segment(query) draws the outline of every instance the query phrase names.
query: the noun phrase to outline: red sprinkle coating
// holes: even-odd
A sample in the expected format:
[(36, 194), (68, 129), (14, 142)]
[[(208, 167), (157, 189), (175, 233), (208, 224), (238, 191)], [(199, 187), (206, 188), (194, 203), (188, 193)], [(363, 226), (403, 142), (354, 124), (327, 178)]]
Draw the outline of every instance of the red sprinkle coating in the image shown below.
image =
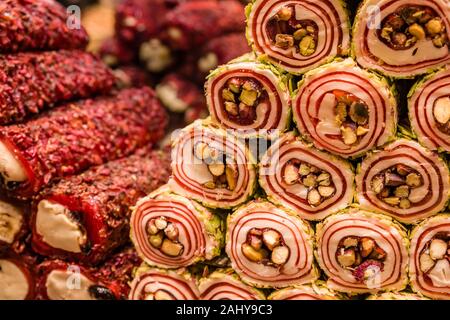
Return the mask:
[(67, 21), (69, 17), (64, 7), (52, 0), (44, 0), (40, 1), (32, 0), (2, 0), (0, 4), (0, 53), (12, 53), (21, 51), (42, 50), (73, 49), (81, 49), (85, 48), (88, 42), (88, 36), (83, 27), (76, 29), (70, 29)]
[(22, 121), (30, 115), (38, 113), (43, 109), (58, 103), (78, 98), (87, 98), (97, 93), (106, 93), (114, 86), (114, 77), (108, 68), (97, 58), (88, 53), (80, 51), (63, 51), (58, 51), (38, 53), (23, 53), (0, 56), (0, 125), (4, 125)]
[[(233, 0), (222, 1), (218, 2), (214, 1), (202, 0), (204, 1), (194, 1), (182, 3), (166, 15), (164, 25), (165, 36), (168, 38), (171, 45), (174, 49), (186, 50), (193, 49), (220, 35), (233, 32), (242, 32), (245, 30), (244, 7), (240, 2)], [(174, 35), (173, 29), (177, 30)]]
[[(64, 180), (43, 191), (33, 204), (32, 229), (33, 227), (32, 245), (34, 250), (42, 255), (54, 258), (66, 258), (73, 261), (80, 261), (90, 264), (96, 264), (104, 260), (106, 256), (116, 248), (126, 243), (128, 239), (130, 207), (134, 205), (138, 199), (144, 196), (167, 182), (170, 174), (170, 156), (168, 151), (157, 151), (149, 152), (145, 149), (141, 149), (135, 155), (92, 168), (78, 176), (74, 176)], [(35, 221), (37, 204), (43, 199), (61, 204), (68, 208), (75, 215), (77, 220), (86, 232), (87, 240), (82, 246), (82, 253), (72, 253), (49, 246), (36, 231)]]
[(138, 148), (158, 141), (164, 134), (167, 121), (167, 115), (150, 88), (146, 87), (139, 89), (125, 89), (111, 96), (85, 100), (68, 104), (52, 110), (38, 118), (27, 123), (0, 128), (0, 139), (18, 158), (27, 174), (28, 180), (21, 183), (14, 182), (2, 183), (10, 195), (17, 198), (30, 198), (56, 179), (73, 175), (81, 172), (92, 166), (102, 164), (109, 161), (129, 155)]
[(48, 300), (46, 283), (48, 275), (55, 270), (71, 272), (74, 270), (80, 270), (80, 273), (96, 284), (89, 288), (92, 299), (101, 300), (109, 300), (116, 299), (125, 300), (130, 290), (128, 283), (132, 280), (132, 272), (134, 268), (138, 266), (141, 262), (133, 248), (127, 248), (112, 256), (99, 268), (92, 268), (81, 264), (65, 262), (61, 260), (48, 260), (42, 263), (37, 266), (37, 274), (36, 297), (39, 300)]

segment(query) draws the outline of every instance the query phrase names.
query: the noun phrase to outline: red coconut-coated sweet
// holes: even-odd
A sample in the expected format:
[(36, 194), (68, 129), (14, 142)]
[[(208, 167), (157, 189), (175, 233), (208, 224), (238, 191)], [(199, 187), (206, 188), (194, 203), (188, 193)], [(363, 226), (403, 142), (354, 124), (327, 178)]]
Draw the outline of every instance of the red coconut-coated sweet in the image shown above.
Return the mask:
[(83, 171), (92, 166), (129, 155), (134, 152), (137, 148), (154, 143), (163, 136), (167, 121), (167, 115), (150, 88), (146, 87), (138, 89), (125, 89), (110, 96), (70, 103), (52, 110), (38, 118), (27, 123), (0, 128), (0, 140), (15, 156), (19, 160), (27, 175), (27, 180), (23, 182), (2, 183), (10, 195), (16, 198), (30, 198), (56, 179), (73, 175)]
[(63, 6), (52, 0), (39, 1), (31, 0), (2, 0), (0, 3), (0, 53), (10, 53), (22, 51), (45, 50), (70, 49), (81, 49), (85, 48), (88, 42), (88, 35), (83, 27), (75, 28), (71, 28), (71, 24), (67, 23), (69, 16)]
[[(38, 257), (30, 251), (24, 242), (15, 242), (12, 246), (6, 249), (0, 249), (0, 260), (6, 260), (16, 265), (20, 270), (23, 274), (25, 278), (28, 283), (28, 292), (25, 297), (19, 297), (13, 292), (9, 292), (14, 296), (14, 300), (20, 299), (27, 300), (31, 300), (35, 299), (35, 286), (36, 280), (35, 267), (39, 261)], [(1, 291), (6, 290), (2, 288), (2, 283), (0, 282)], [(6, 292), (2, 292), (1, 294), (6, 295)]]
[(80, 272), (81, 275), (96, 283), (88, 288), (89, 292), (92, 299), (99, 300), (122, 300), (126, 299), (130, 290), (129, 283), (132, 279), (132, 270), (142, 262), (134, 250), (135, 249), (127, 248), (112, 256), (99, 268), (93, 268), (80, 264), (67, 262), (60, 260), (48, 260), (38, 265), (37, 270), (36, 298), (40, 300), (50, 300), (47, 291), (47, 277), (53, 271), (65, 271), (69, 274), (74, 274), (74, 272)]
[[(33, 233), (32, 238), (32, 246), (35, 251), (44, 256), (80, 261), (90, 264), (96, 264), (103, 260), (116, 248), (126, 243), (128, 239), (130, 207), (134, 205), (137, 200), (167, 182), (170, 174), (170, 157), (167, 151), (149, 151), (141, 149), (134, 155), (92, 168), (79, 175), (63, 180), (49, 188), (42, 191), (41, 195), (33, 203), (31, 220)], [(65, 206), (77, 220), (86, 234), (86, 241), (81, 246), (81, 252), (75, 253), (56, 248), (45, 242), (42, 236), (38, 233), (36, 223), (37, 206), (42, 199)]]
[(163, 27), (164, 36), (168, 39), (170, 44), (174, 49), (187, 50), (195, 48), (222, 34), (236, 32), (243, 32), (245, 29), (244, 6), (237, 1), (233, 0), (221, 1), (221, 2), (202, 0), (204, 1), (194, 1), (182, 3), (166, 15)]
[(136, 52), (137, 50), (128, 44), (126, 44), (117, 37), (113, 37), (105, 40), (102, 44), (99, 50), (99, 54), (103, 61), (110, 66), (127, 65), (137, 60)]
[(133, 45), (138, 46), (143, 42), (155, 36), (160, 32), (162, 20), (160, 17), (164, 17), (168, 11), (164, 0), (124, 0), (116, 7), (116, 26), (115, 24), (116, 35), (123, 41)]
[(86, 52), (76, 50), (72, 51), (61, 50), (57, 51), (38, 53), (23, 53), (0, 56), (0, 125), (3, 125), (20, 122), (29, 116), (41, 112), (45, 107), (50, 107), (60, 102), (71, 100), (77, 98), (87, 98), (98, 93), (106, 93), (114, 86), (114, 77), (107, 66), (99, 59)]

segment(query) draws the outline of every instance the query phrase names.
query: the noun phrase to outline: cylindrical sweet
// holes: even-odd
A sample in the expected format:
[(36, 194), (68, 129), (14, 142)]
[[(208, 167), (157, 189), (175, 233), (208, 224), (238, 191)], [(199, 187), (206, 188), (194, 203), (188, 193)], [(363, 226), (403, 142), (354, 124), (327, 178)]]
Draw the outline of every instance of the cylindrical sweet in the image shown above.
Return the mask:
[(335, 154), (346, 158), (359, 156), (373, 148), (382, 145), (392, 139), (396, 131), (397, 119), (397, 102), (386, 79), (359, 68), (353, 60), (348, 59), (341, 61), (337, 61), (307, 73), (298, 86), (299, 87), (292, 104), (294, 120), (301, 134), (307, 139), (313, 142), (318, 149), (324, 149)]
[(292, 133), (287, 133), (274, 143), (263, 156), (260, 163), (259, 178), (260, 185), (264, 190), (268, 198), (273, 202), (289, 208), (303, 219), (310, 220), (320, 220), (347, 207), (352, 202), (354, 194), (354, 173), (350, 163), (333, 155), (319, 151), (305, 144)]
[(20, 122), (30, 116), (39, 113), (44, 109), (69, 100), (88, 98), (96, 94), (108, 93), (114, 84), (114, 77), (107, 66), (91, 54), (76, 50), (74, 51), (61, 50), (41, 53), (23, 53), (0, 56), (0, 125), (5, 125)]
[(193, 199), (202, 203), (207, 207), (227, 209), (235, 207), (245, 202), (253, 195), (256, 185), (256, 178), (255, 161), (246, 147), (237, 136), (213, 126), (207, 121), (197, 121), (182, 130), (174, 140), (172, 152), (172, 176), (169, 182), (170, 188), (176, 193)]
[(60, 258), (94, 264), (104, 260), (114, 249), (124, 244), (128, 241), (130, 209), (140, 198), (167, 182), (170, 174), (170, 162), (168, 152), (139, 150), (137, 154), (101, 165), (90, 169), (79, 175), (62, 180), (51, 187), (43, 190), (34, 202), (32, 210), (32, 244), (35, 251), (42, 255), (54, 258)]
[(416, 292), (434, 299), (439, 299), (450, 300), (450, 285), (449, 281), (450, 267), (450, 214), (446, 213), (429, 218), (424, 221), (413, 229), (411, 233), (410, 260), (409, 273), (412, 289)]
[(186, 50), (193, 49), (220, 35), (227, 33), (238, 32), (243, 32), (245, 28), (244, 6), (236, 0), (216, 1), (203, 0), (201, 1), (190, 1), (182, 3), (166, 15), (163, 24), (164, 33), (172, 48), (180, 50)]
[(242, 282), (232, 269), (225, 269), (223, 270), (219, 269), (199, 281), (200, 300), (264, 300), (265, 298), (264, 294), (259, 290), (247, 285)]
[(221, 218), (196, 202), (183, 197), (171, 194), (167, 187), (162, 187), (161, 189), (140, 200), (134, 208), (130, 221), (131, 231), (131, 238), (139, 254), (148, 265), (164, 268), (173, 268), (186, 267), (202, 260), (210, 260), (219, 255), (224, 242), (223, 225)]
[(130, 283), (131, 289), (129, 296), (129, 300), (198, 300), (200, 295), (197, 286), (196, 282), (192, 275), (183, 269), (177, 270), (166, 270), (151, 268), (145, 265), (143, 265), (136, 270), (134, 280)]
[(97, 269), (90, 268), (80, 264), (65, 262), (61, 260), (47, 260), (37, 266), (37, 271), (36, 298), (40, 300), (122, 300), (127, 299), (130, 290), (129, 283), (132, 278), (132, 272), (134, 268), (139, 266), (141, 262), (134, 250), (128, 248), (115, 254), (105, 262), (102, 266)]
[(450, 173), (447, 164), (434, 152), (428, 150), (415, 141), (404, 139), (399, 139), (387, 145), (383, 149), (369, 154), (361, 163), (356, 177), (357, 195), (361, 208), (384, 213), (389, 215), (404, 223), (413, 223), (444, 210), (450, 195)]
[(48, 50), (67, 49), (83, 49), (88, 43), (88, 36), (78, 17), (68, 15), (65, 8), (53, 0), (41, 1), (19, 0), (3, 0), (0, 6), (0, 53), (10, 53), (22, 51)]
[(398, 223), (386, 216), (351, 208), (350, 211), (328, 217), (323, 222), (316, 226), (317, 258), (320, 266), (328, 278), (327, 285), (330, 289), (352, 294), (365, 293), (376, 293), (382, 291), (399, 291), (405, 288), (407, 284), (408, 249), (409, 241), (404, 228)]
[(313, 69), (331, 60), (338, 55), (347, 56), (350, 45), (350, 38), (349, 34), (350, 24), (344, 1), (338, 0), (255, 0), (248, 11), (247, 26), (247, 35), (255, 52), (264, 59), (291, 73), (300, 74)]
[(228, 219), (227, 229), (226, 252), (230, 259), (233, 268), (243, 281), (255, 287), (268, 288), (277, 288), (304, 284), (315, 280), (318, 276), (314, 263), (313, 246), (313, 232), (309, 225), (285, 209), (279, 208), (268, 202), (255, 200), (235, 211)]
[(5, 250), (0, 250), (0, 300), (31, 300), (35, 298), (35, 280), (36, 282), (35, 273), (36, 257), (27, 250), (21, 250), (17, 251), (12, 249), (7, 249)]
[(450, 152), (450, 67), (446, 67), (438, 72), (430, 75), (419, 81), (412, 89), (409, 95), (408, 103), (409, 111), (409, 116), (412, 129), (420, 142), (422, 144), (431, 150)]
[(285, 78), (266, 65), (253, 61), (231, 63), (221, 67), (211, 73), (205, 86), (208, 106), (212, 121), (217, 123), (226, 129), (234, 129), (239, 136), (246, 137), (269, 136), (273, 134), (280, 134), (286, 130), (290, 121), (290, 95)]
[(321, 282), (317, 282), (310, 285), (305, 285), (290, 287), (278, 290), (271, 293), (268, 298), (270, 300), (339, 300), (342, 298), (336, 293), (329, 289)]
[(0, 131), (0, 172), (3, 186), (11, 196), (22, 198), (29, 198), (58, 178), (74, 175), (94, 165), (98, 165), (130, 154), (138, 148), (155, 142), (163, 136), (166, 123), (166, 115), (151, 89), (147, 88), (139, 89), (126, 89), (109, 96), (70, 103), (52, 110), (38, 118), (22, 124), (3, 127)]
[(450, 27), (450, 8), (447, 0), (431, 0), (427, 1), (417, 0), (365, 0), (360, 7), (356, 17), (353, 33), (353, 43), (354, 53), (358, 62), (362, 67), (376, 70), (392, 77), (407, 78), (425, 73), (434, 68), (450, 63), (449, 45)]

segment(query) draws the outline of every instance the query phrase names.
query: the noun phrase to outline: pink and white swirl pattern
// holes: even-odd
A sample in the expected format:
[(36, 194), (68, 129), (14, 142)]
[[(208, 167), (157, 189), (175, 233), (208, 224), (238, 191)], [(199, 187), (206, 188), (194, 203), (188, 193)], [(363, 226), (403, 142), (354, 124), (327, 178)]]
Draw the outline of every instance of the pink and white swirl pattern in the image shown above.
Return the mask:
[(201, 280), (199, 286), (201, 300), (260, 300), (264, 298), (264, 295), (253, 288), (241, 282), (234, 276), (230, 274), (225, 274), (216, 272), (206, 278)]

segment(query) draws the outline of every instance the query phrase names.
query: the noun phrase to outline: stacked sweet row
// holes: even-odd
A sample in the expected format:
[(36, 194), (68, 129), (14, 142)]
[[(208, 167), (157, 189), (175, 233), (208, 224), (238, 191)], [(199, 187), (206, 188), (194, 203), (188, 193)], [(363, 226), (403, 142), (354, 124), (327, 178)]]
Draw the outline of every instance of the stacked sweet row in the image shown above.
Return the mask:
[(53, 1), (5, 0), (0, 5), (0, 163), (0, 299), (125, 299), (128, 295), (132, 269), (141, 262), (136, 253), (129, 245), (129, 209), (138, 199), (168, 181), (170, 165), (168, 152), (151, 149), (164, 134), (168, 116), (149, 87), (119, 89), (112, 71), (98, 58), (84, 51), (88, 38), (83, 28), (71, 29), (66, 22), (68, 18), (65, 8)]
[[(130, 299), (338, 299), (356, 295), (361, 298), (373, 293), (370, 299), (450, 299), (450, 217), (448, 206), (450, 191), (450, 175), (448, 166), (450, 111), (449, 52), (450, 6), (447, 0), (420, 1), (368, 0), (362, 2), (355, 16), (352, 38), (350, 34), (350, 19), (344, 2), (339, 0), (255, 0), (247, 8), (247, 34), (255, 52), (220, 67), (209, 75), (205, 90), (211, 119), (198, 121), (182, 130), (174, 140), (172, 147), (172, 176), (167, 185), (138, 202), (131, 217), (131, 238), (144, 264), (139, 268), (131, 285)], [(405, 81), (394, 80), (406, 77), (417, 78), (409, 93), (403, 94)]]
[(245, 28), (244, 7), (238, 0), (120, 0), (116, 8), (115, 36), (105, 41), (100, 50), (103, 60), (111, 66), (116, 67), (118, 73), (146, 74), (152, 84), (156, 86), (156, 92), (164, 106), (170, 111), (173, 127), (181, 127), (207, 115), (207, 110), (202, 88), (205, 78), (212, 69), (250, 51), (244, 32)]

